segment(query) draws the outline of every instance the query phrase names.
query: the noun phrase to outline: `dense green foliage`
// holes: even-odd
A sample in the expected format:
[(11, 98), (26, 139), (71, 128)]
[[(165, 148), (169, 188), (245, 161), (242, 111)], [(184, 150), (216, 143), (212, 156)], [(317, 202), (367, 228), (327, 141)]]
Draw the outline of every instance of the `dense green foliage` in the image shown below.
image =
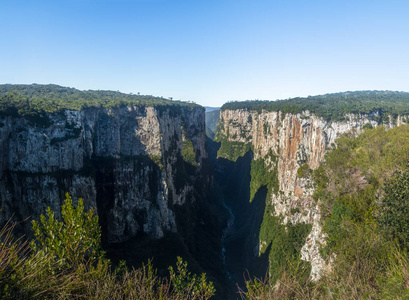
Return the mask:
[(170, 275), (170, 280), (172, 284), (174, 291), (180, 295), (181, 299), (188, 299), (192, 296), (201, 299), (207, 299), (214, 295), (215, 291), (214, 286), (212, 282), (207, 282), (206, 276), (204, 273), (198, 278), (195, 273), (193, 276), (187, 269), (187, 262), (183, 262), (182, 258), (177, 257), (176, 271), (171, 267), (169, 267)]
[(33, 229), (36, 240), (32, 244), (32, 248), (35, 253), (43, 251), (47, 254), (54, 257), (60, 266), (64, 268), (74, 265), (80, 264), (84, 262), (93, 263), (102, 258), (104, 254), (101, 247), (101, 230), (98, 224), (98, 218), (92, 209), (84, 213), (83, 200), (79, 198), (77, 208), (73, 206), (71, 197), (67, 193), (65, 202), (62, 207), (61, 215), (62, 217), (62, 222), (59, 221), (49, 207), (47, 209), (47, 217), (43, 215), (40, 216), (40, 222), (33, 221)]
[(306, 238), (310, 232), (312, 227), (310, 224), (290, 224), (284, 225), (280, 217), (275, 216), (274, 207), (267, 204), (260, 230), (260, 240), (263, 241), (263, 245), (259, 252), (264, 253), (269, 249), (269, 260), (270, 264), (269, 271), (269, 277), (271, 282), (276, 282), (284, 272), (297, 266), (295, 274), (304, 280), (307, 280), (310, 270), (309, 263), (300, 260), (301, 255), (300, 252), (301, 248), (305, 242)]
[(276, 281), (281, 275), (285, 271), (296, 266), (298, 276), (303, 277), (305, 281), (309, 274), (309, 263), (300, 260), (300, 250), (311, 230), (311, 225), (307, 224), (289, 224), (283, 225), (281, 218), (275, 215), (274, 209), (269, 200), (273, 194), (278, 193), (277, 158), (271, 151), (263, 158), (252, 160), (250, 173), (251, 177), (250, 186), (250, 201), (252, 201), (258, 190), (263, 186), (267, 188), (266, 205), (259, 234), (259, 238), (262, 243), (260, 251), (261, 254), (268, 252), (269, 260), (269, 277), (272, 282)]
[(409, 93), (405, 92), (379, 91), (358, 91), (356, 92), (347, 92), (330, 94), (315, 96), (311, 96), (304, 98), (294, 98), (286, 100), (268, 101), (262, 101), (258, 100), (238, 102), (230, 102), (223, 105), (222, 110), (228, 109), (232, 110), (237, 109), (242, 109), (255, 110), (261, 113), (261, 110), (274, 111), (280, 111), (285, 114), (288, 113), (300, 113), (307, 110), (316, 115), (328, 120), (343, 121), (346, 113), (363, 114), (369, 114), (379, 111), (380, 115), (373, 118), (381, 122), (384, 116), (391, 115), (395, 117), (398, 115), (405, 115), (409, 114)]
[(84, 212), (82, 200), (79, 200), (76, 209), (72, 204), (72, 199), (68, 196), (62, 208), (62, 221), (57, 220), (53, 212), (48, 208), (46, 217), (42, 215), (40, 223), (32, 222), (36, 240), (30, 243), (12, 238), (13, 227), (7, 226), (0, 231), (0, 299), (7, 299), (208, 299), (214, 294), (215, 290), (212, 282), (208, 282), (205, 273), (198, 277), (187, 272), (187, 264), (181, 258), (177, 258), (176, 271), (171, 266), (169, 279), (158, 277), (150, 262), (138, 269), (128, 270), (123, 261), (114, 269), (109, 260), (105, 258), (100, 245), (100, 229), (98, 225), (98, 219), (92, 211)]
[[(252, 201), (256, 193), (260, 187), (264, 186), (268, 187), (269, 194), (267, 195), (271, 196), (271, 192), (278, 193), (277, 163), (277, 158), (270, 149), (268, 155), (264, 159), (260, 158), (256, 160), (253, 159), (251, 163), (251, 169), (250, 176), (251, 174), (250, 191), (250, 201)], [(265, 162), (267, 158), (270, 163)]]
[[(312, 179), (315, 184), (315, 193), (313, 197), (319, 202), (322, 214), (323, 230), (327, 236), (327, 244), (322, 246), (322, 255), (327, 261), (334, 260), (334, 268), (337, 272), (326, 277), (320, 283), (312, 284), (308, 281), (309, 266), (300, 260), (300, 250), (311, 228), (310, 225), (282, 225), (280, 218), (275, 216), (274, 209), (267, 203), (260, 231), (261, 253), (269, 252), (270, 276), (269, 283), (262, 284), (256, 281), (249, 283), (249, 292), (254, 289), (254, 299), (269, 298), (256, 293), (269, 292), (275, 298), (326, 298), (331, 294), (336, 298), (367, 298), (384, 299), (388, 293), (395, 295), (409, 293), (402, 282), (405, 278), (404, 268), (399, 268), (399, 263), (407, 266), (408, 258), (401, 248), (395, 246), (391, 238), (397, 238), (402, 242), (405, 238), (403, 233), (406, 228), (406, 209), (397, 206), (397, 199), (406, 195), (383, 198), (383, 194), (388, 194), (384, 184), (396, 168), (402, 168), (409, 159), (409, 128), (405, 126), (390, 130), (380, 127), (374, 129), (368, 124), (364, 127), (365, 133), (356, 138), (354, 133), (346, 134), (337, 140), (337, 147), (327, 153), (324, 164), (313, 172), (307, 163), (300, 167), (296, 177)], [(221, 109), (236, 109), (280, 111), (284, 113), (298, 113), (307, 110), (328, 120), (343, 121), (346, 113), (358, 113), (373, 114), (372, 119), (378, 122), (389, 122), (389, 116), (396, 120), (397, 115), (405, 115), (409, 113), (409, 94), (393, 92), (352, 92), (274, 102), (265, 102), (261, 101), (238, 103), (228, 103)], [(268, 191), (267, 200), (271, 197), (271, 192), (276, 192), (271, 184), (275, 180), (274, 169), (265, 165), (265, 161), (258, 159), (251, 162), (250, 200), (261, 186), (266, 186)], [(228, 141), (229, 132), (225, 136), (217, 135), (215, 140), (222, 143), (218, 155), (234, 161), (239, 157), (251, 149), (251, 145)], [(389, 219), (386, 223), (394, 223), (393, 230), (386, 224), (382, 224), (379, 216), (383, 210), (395, 211), (395, 220)], [(287, 279), (295, 286), (299, 287), (300, 292), (287, 290), (280, 296), (283, 286), (273, 287), (277, 281), (281, 283)], [(395, 192), (406, 190), (402, 186), (393, 188)], [(378, 203), (396, 203), (388, 208)], [(390, 288), (398, 280), (401, 288)], [(395, 273), (394, 278), (389, 277), (391, 273)], [(292, 214), (300, 211), (293, 210)]]
[(36, 84), (28, 85), (0, 85), (0, 115), (6, 115), (21, 116), (40, 125), (47, 125), (47, 121), (46, 114), (58, 112), (65, 109), (78, 110), (92, 107), (115, 108), (125, 106), (154, 106), (160, 108), (177, 108), (181, 107), (194, 108), (199, 106), (193, 103), (178, 101), (173, 101), (158, 97), (143, 95), (128, 94), (112, 91), (106, 91), (94, 90), (82, 91), (72, 88), (64, 87), (56, 85), (40, 85)]
[(302, 178), (309, 177), (311, 174), (311, 169), (309, 167), (308, 163), (306, 163), (304, 164), (298, 168), (297, 172), (297, 176), (298, 178)]
[[(332, 261), (332, 272), (328, 273), (317, 284), (303, 280), (296, 269), (288, 268), (278, 278), (279, 285), (274, 281), (265, 282), (255, 281), (249, 282), (250, 289), (246, 295), (248, 299), (409, 299), (409, 256), (407, 252), (408, 204), (409, 171), (406, 166), (409, 159), (409, 126), (401, 126), (394, 129), (386, 130), (382, 127), (367, 130), (357, 138), (352, 134), (346, 134), (336, 141), (337, 147), (328, 152), (325, 157), (325, 163), (311, 173), (315, 183), (315, 192), (314, 197), (319, 203), (322, 215), (323, 232), (327, 235), (327, 244), (322, 246), (322, 255), (328, 261)], [(310, 176), (306, 167), (297, 175)]]
[(193, 146), (192, 141), (186, 138), (185, 139), (182, 143), (182, 156), (184, 161), (194, 166), (197, 166), (198, 164), (196, 161), (196, 153)]
[[(314, 172), (316, 187), (316, 199), (320, 199), (323, 216), (324, 231), (327, 235), (327, 246), (323, 248), (323, 255), (328, 258), (336, 254), (335, 268), (341, 268), (337, 276), (344, 282), (349, 271), (341, 266), (349, 265), (353, 267), (354, 275), (361, 278), (355, 281), (361, 285), (355, 287), (361, 295), (372, 294), (371, 298), (384, 299), (386, 294), (393, 293), (387, 297), (393, 298), (397, 295), (408, 295), (407, 287), (403, 285), (393, 291), (384, 283), (390, 280), (398, 280), (397, 277), (391, 278), (389, 273), (393, 268), (396, 272), (397, 264), (396, 257), (400, 257), (400, 261), (408, 261), (405, 253), (400, 249), (395, 247), (393, 242), (389, 235), (390, 231), (383, 230), (383, 225), (397, 233), (408, 226), (409, 219), (399, 219), (399, 225), (386, 216), (391, 214), (390, 208), (399, 205), (397, 201), (405, 199), (405, 189), (403, 189), (404, 177), (394, 177), (391, 182), (389, 179), (396, 169), (404, 169), (409, 159), (409, 126), (402, 126), (387, 131), (382, 127), (367, 130), (356, 138), (352, 135), (345, 135), (337, 140), (337, 148), (326, 154), (326, 163)], [(400, 213), (404, 214), (405, 209)]]
[(233, 141), (230, 139), (237, 139), (237, 134), (231, 135), (228, 127), (226, 133), (224, 134), (222, 129), (223, 127), (223, 122), (220, 122), (217, 126), (217, 130), (214, 137), (214, 141), (220, 143), (220, 147), (217, 153), (217, 157), (225, 158), (234, 162), (240, 157), (245, 155), (248, 151), (252, 149), (252, 145), (246, 137), (246, 142), (238, 141)]
[(238, 158), (242, 156), (250, 150), (251, 150), (251, 143), (244, 143), (240, 142), (230, 141), (225, 137), (221, 138), (216, 137), (215, 141), (220, 142), (221, 142), (221, 145), (217, 153), (218, 157), (226, 158), (232, 161), (236, 161)]
[[(329, 152), (326, 156), (326, 163), (313, 173), (316, 184), (315, 198), (321, 200), (321, 208), (324, 218), (324, 229), (328, 236), (328, 244), (324, 252), (328, 254), (335, 253), (340, 257), (340, 252), (348, 257), (351, 247), (351, 243), (355, 243), (357, 239), (351, 239), (351, 237), (366, 233), (374, 232), (375, 236), (379, 233), (377, 219), (380, 201), (388, 203), (396, 203), (399, 196), (401, 200), (405, 198), (405, 189), (400, 185), (403, 181), (399, 181), (399, 188), (396, 187), (396, 180), (385, 184), (385, 179), (390, 177), (396, 168), (404, 168), (409, 158), (409, 126), (402, 126), (387, 131), (382, 127), (366, 130), (363, 134), (356, 138), (351, 135), (345, 135), (337, 140), (337, 148)], [(387, 206), (381, 205), (386, 212)], [(387, 218), (382, 221), (388, 224)], [(385, 192), (385, 198), (381, 197)]]
[(382, 203), (379, 210), (378, 222), (383, 230), (392, 238), (396, 238), (402, 248), (409, 249), (409, 169), (404, 170), (406, 171), (397, 170), (393, 177), (384, 184), (384, 195), (382, 199)]

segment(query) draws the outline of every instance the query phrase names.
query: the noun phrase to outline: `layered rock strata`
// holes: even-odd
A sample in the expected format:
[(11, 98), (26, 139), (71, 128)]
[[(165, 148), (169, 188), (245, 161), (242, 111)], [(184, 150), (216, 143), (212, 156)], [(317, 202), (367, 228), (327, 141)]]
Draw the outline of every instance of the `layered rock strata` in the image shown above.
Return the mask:
[[(141, 233), (156, 239), (162, 237), (166, 231), (177, 231), (173, 207), (194, 200), (193, 186), (196, 180), (203, 180), (202, 163), (207, 156), (205, 145), (206, 138), (205, 134), (204, 109), (198, 106), (193, 108), (180, 106), (142, 107), (135, 106), (109, 109), (99, 108), (89, 108), (78, 111), (72, 110), (65, 110), (59, 113), (47, 114), (51, 125), (44, 127), (34, 125), (24, 118), (9, 116), (0, 116), (0, 220), (2, 224), (10, 218), (20, 221), (30, 217), (37, 218), (49, 205), (55, 212), (59, 212), (66, 192), (70, 193), (74, 198), (82, 197), (86, 206), (95, 208), (100, 217), (104, 233), (109, 243), (123, 242)], [(183, 155), (185, 142), (193, 148), (194, 161), (186, 162)]]
[[(266, 200), (268, 205), (272, 205), (276, 216), (281, 218), (283, 224), (312, 224), (312, 230), (301, 250), (301, 259), (311, 262), (311, 278), (315, 280), (319, 279), (323, 271), (328, 267), (319, 254), (320, 245), (325, 244), (325, 237), (321, 229), (319, 204), (312, 197), (314, 190), (309, 170), (314, 170), (323, 162), (326, 151), (331, 147), (335, 147), (335, 140), (341, 134), (353, 130), (357, 135), (362, 131), (365, 124), (369, 124), (374, 127), (378, 125), (374, 117), (379, 116), (377, 112), (370, 115), (359, 115), (347, 114), (344, 122), (337, 122), (327, 121), (306, 111), (300, 114), (285, 114), (278, 112), (263, 111), (259, 112), (243, 109), (232, 110), (226, 109), (221, 111), (216, 138), (222, 145), (218, 155), (235, 160), (234, 155), (240, 155), (251, 148), (254, 154), (254, 160), (263, 159), (266, 167), (271, 169), (276, 168), (278, 184), (278, 191), (270, 192), (271, 198)], [(404, 123), (403, 118), (399, 117), (394, 120), (391, 116), (386, 126), (393, 127)], [(302, 165), (307, 170), (304, 175), (297, 171)], [(259, 250), (266, 246), (266, 242), (261, 240), (259, 244)], [(229, 145), (231, 152), (224, 152), (224, 144)], [(271, 160), (272, 155), (277, 158), (274, 164)], [(233, 157), (229, 157), (233, 152)]]

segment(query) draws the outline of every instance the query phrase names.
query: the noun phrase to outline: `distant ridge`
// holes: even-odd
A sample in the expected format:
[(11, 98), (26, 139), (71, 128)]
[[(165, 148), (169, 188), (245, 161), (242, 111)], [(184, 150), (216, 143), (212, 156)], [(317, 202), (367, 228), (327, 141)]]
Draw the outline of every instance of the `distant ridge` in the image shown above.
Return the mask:
[(206, 109), (205, 117), (206, 125), (206, 134), (209, 138), (214, 139), (215, 133), (217, 128), (218, 120), (219, 120), (220, 108), (212, 108), (212, 110), (207, 110), (207, 106)]
[(13, 109), (36, 113), (43, 112), (56, 112), (65, 109), (79, 110), (88, 107), (102, 107), (109, 108), (129, 105), (154, 106), (171, 106), (200, 107), (199, 105), (190, 102), (174, 101), (161, 97), (157, 97), (150, 95), (139, 95), (122, 93), (118, 91), (96, 90), (88, 90), (84, 91), (73, 88), (50, 84), (45, 85), (39, 84), (23, 85), (25, 84), (4, 84), (0, 86), (0, 114)]
[(220, 110), (220, 107), (213, 107), (205, 106), (206, 112), (210, 112), (216, 110)]
[(343, 121), (346, 113), (363, 114), (370, 114), (377, 111), (380, 115), (400, 115), (409, 114), (409, 92), (383, 91), (349, 91), (315, 96), (310, 96), (302, 98), (299, 97), (286, 100), (267, 101), (253, 100), (255, 101), (229, 102), (221, 106), (221, 110), (225, 110), (244, 109), (260, 111), (264, 110), (271, 111), (281, 111), (284, 113), (300, 113), (307, 110), (316, 115), (328, 120)]

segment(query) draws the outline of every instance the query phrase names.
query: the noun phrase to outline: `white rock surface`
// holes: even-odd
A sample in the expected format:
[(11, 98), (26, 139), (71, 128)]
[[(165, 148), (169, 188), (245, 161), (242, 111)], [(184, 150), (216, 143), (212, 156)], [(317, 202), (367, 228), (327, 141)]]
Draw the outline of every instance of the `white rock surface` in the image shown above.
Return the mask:
[[(345, 116), (346, 120), (342, 122), (329, 122), (306, 111), (300, 114), (284, 114), (280, 112), (270, 112), (264, 110), (260, 113), (243, 109), (231, 110), (227, 109), (220, 112), (219, 125), (219, 130), (215, 137), (223, 137), (232, 142), (239, 142), (252, 145), (254, 152), (254, 159), (263, 158), (268, 159), (269, 150), (278, 157), (277, 168), (278, 174), (279, 190), (277, 194), (272, 193), (272, 198), (268, 200), (274, 206), (276, 215), (281, 216), (284, 224), (294, 224), (303, 223), (312, 225), (312, 232), (308, 235), (306, 244), (301, 249), (302, 259), (310, 262), (312, 267), (311, 276), (312, 280), (318, 280), (323, 272), (329, 267), (321, 257), (319, 251), (320, 245), (325, 244), (325, 237), (322, 232), (320, 222), (320, 214), (319, 207), (311, 197), (314, 191), (311, 178), (297, 178), (297, 171), (299, 167), (306, 163), (314, 170), (324, 161), (324, 156), (328, 148), (335, 145), (335, 140), (339, 135), (353, 130), (357, 134), (361, 133), (365, 124), (370, 123), (374, 128), (379, 124), (371, 118), (380, 114), (376, 113), (369, 115), (357, 115), (349, 114)], [(395, 124), (390, 116), (390, 122), (385, 126), (390, 127), (403, 124), (406, 118), (398, 117)], [(260, 246), (265, 245), (265, 241), (260, 241)]]
[[(66, 192), (70, 193), (74, 198), (83, 197), (87, 208), (96, 207), (101, 218), (105, 219), (108, 241), (113, 243), (127, 240), (141, 231), (154, 238), (161, 238), (166, 231), (176, 231), (175, 215), (172, 209), (173, 205), (182, 205), (187, 201), (195, 201), (192, 194), (194, 180), (201, 180), (201, 168), (202, 160), (207, 157), (204, 114), (204, 109), (199, 107), (193, 109), (186, 107), (175, 108), (135, 106), (109, 109), (88, 108), (80, 111), (66, 110), (61, 113), (49, 114), (51, 125), (45, 128), (34, 126), (23, 118), (0, 117), (0, 222), (3, 223), (12, 216), (20, 220), (30, 216), (37, 217), (49, 206), (55, 211), (59, 211)], [(181, 160), (182, 141), (187, 138), (191, 140), (196, 153), (197, 175), (182, 182), (182, 187), (176, 187), (177, 162)], [(155, 167), (150, 159), (161, 162), (161, 168)]]

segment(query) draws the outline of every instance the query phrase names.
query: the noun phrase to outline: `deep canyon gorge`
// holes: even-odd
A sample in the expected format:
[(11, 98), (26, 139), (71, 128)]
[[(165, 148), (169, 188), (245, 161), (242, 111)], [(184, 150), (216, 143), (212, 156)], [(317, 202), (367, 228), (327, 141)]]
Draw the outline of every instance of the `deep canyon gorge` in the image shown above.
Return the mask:
[(220, 297), (236, 297), (236, 283), (243, 288), (245, 277), (277, 277), (281, 266), (288, 260), (298, 261), (307, 266), (311, 280), (317, 280), (332, 266), (320, 255), (320, 247), (326, 243), (325, 235), (322, 230), (319, 200), (313, 199), (314, 187), (311, 172), (320, 166), (328, 149), (336, 148), (336, 138), (347, 132), (361, 133), (365, 126), (375, 127), (381, 124), (391, 129), (408, 121), (406, 115), (389, 114), (376, 110), (369, 113), (346, 113), (343, 120), (330, 120), (306, 109), (299, 112), (289, 112), (277, 110), (225, 107), (221, 108), (214, 140), (206, 136), (205, 109), (198, 105), (173, 104), (167, 100), (157, 105), (124, 103), (116, 106), (84, 107), (77, 109), (66, 108), (44, 113), (39, 120), (10, 110), (0, 113), (0, 223), (5, 224), (9, 219), (20, 223), (15, 229), (30, 236), (30, 218), (37, 219), (49, 205), (58, 215), (66, 192), (75, 199), (83, 198), (87, 209), (94, 208), (97, 212), (102, 230), (102, 242), (110, 258), (116, 262), (124, 258), (130, 266), (137, 266), (151, 257), (160, 270), (173, 263), (175, 256), (181, 256), (188, 260), (193, 272), (206, 272), (215, 285)]

